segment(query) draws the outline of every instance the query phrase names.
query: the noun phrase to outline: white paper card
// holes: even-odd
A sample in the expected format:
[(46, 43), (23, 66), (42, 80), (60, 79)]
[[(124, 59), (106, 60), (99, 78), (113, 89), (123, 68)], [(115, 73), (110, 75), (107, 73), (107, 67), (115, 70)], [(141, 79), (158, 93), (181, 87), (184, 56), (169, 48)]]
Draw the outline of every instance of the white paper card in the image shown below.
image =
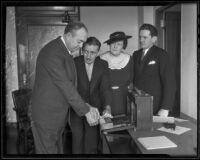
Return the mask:
[(174, 117), (167, 117), (157, 116), (153, 116), (153, 122), (158, 123), (174, 123)]
[(172, 133), (178, 135), (180, 135), (192, 129), (184, 127), (178, 126), (176, 126), (175, 130), (168, 128), (162, 127), (157, 129), (160, 131), (162, 131)]
[(153, 137), (142, 137), (138, 138), (138, 141), (148, 150), (156, 149), (169, 148), (177, 147), (177, 145), (165, 136), (157, 136)]
[(175, 121), (179, 122), (183, 122), (188, 121), (188, 120), (177, 118), (175, 118)]

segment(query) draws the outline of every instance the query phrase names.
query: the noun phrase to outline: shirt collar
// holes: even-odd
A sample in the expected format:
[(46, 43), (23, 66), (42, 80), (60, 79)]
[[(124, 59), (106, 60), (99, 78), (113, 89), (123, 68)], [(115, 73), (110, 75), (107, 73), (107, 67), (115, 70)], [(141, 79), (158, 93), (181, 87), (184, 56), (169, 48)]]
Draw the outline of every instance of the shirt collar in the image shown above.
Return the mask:
[(93, 68), (94, 63), (90, 64), (85, 63), (86, 67), (92, 67)]
[(61, 36), (61, 39), (68, 51), (71, 56), (72, 54), (70, 50), (69, 50), (66, 44), (63, 36)]

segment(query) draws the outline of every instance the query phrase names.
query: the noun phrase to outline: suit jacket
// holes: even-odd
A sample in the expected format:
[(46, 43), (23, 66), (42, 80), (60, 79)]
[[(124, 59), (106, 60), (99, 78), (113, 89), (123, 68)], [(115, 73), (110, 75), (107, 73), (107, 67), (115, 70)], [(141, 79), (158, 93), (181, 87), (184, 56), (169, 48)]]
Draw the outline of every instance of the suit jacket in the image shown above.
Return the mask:
[(58, 39), (53, 40), (43, 47), (40, 52), (37, 58), (36, 67), (35, 83), (34, 85), (32, 99), (32, 116), (33, 120), (41, 125), (47, 126), (51, 128), (56, 128), (61, 126), (65, 126), (65, 123), (67, 119), (67, 115), (70, 105), (80, 117), (89, 111), (89, 109), (78, 93), (75, 86), (77, 81), (76, 70), (74, 62), (72, 56), (69, 54), (67, 49), (63, 42), (62, 43), (61, 37), (56, 38)]
[(138, 50), (133, 53), (134, 65), (134, 78), (133, 82), (136, 87), (148, 93), (154, 97), (154, 107), (153, 111), (155, 115), (156, 114), (160, 108), (165, 109), (171, 110), (171, 108), (174, 104), (175, 90), (175, 76), (174, 69), (173, 69), (167, 53), (162, 49), (156, 46), (152, 46), (148, 51), (142, 61), (141, 60), (142, 53), (142, 49)]
[(91, 79), (91, 81), (89, 81), (87, 74), (85, 65), (84, 58), (83, 56), (78, 56), (80, 57), (75, 58), (75, 63), (77, 71), (78, 79), (78, 91), (83, 99), (87, 102), (93, 106), (98, 108), (100, 112), (101, 111), (103, 110), (102, 106), (109, 105), (111, 105), (112, 97), (112, 93), (110, 83), (109, 72), (108, 68), (108, 64), (106, 61), (102, 60), (98, 57), (96, 58), (94, 63), (93, 68)]

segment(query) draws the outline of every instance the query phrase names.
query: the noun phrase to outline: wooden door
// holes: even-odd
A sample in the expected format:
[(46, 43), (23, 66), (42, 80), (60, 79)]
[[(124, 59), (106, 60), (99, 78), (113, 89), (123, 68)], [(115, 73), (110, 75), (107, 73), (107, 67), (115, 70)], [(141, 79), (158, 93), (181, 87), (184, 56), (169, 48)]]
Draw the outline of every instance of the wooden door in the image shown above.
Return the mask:
[(63, 24), (63, 18), (64, 20), (67, 10), (72, 20), (79, 20), (79, 7), (16, 7), (16, 26), (17, 38), (18, 60), (18, 70), (19, 84), (19, 88), (32, 88), (34, 84), (36, 60), (39, 52), (42, 47), (50, 41), (60, 36), (64, 33), (64, 29), (67, 24), (65, 21)]
[(181, 37), (181, 12), (177, 11), (166, 11), (165, 14), (165, 49), (169, 55), (175, 72), (176, 83), (176, 87), (177, 87), (174, 104), (172, 112), (174, 116), (179, 116), (180, 114), (180, 62), (181, 58), (180, 55)]
[(158, 46), (166, 50), (168, 53), (170, 57), (173, 67), (175, 71), (176, 85), (176, 93), (172, 112), (171, 116), (179, 116), (180, 114), (180, 63), (181, 59), (180, 55), (181, 37), (181, 9), (180, 5), (172, 5), (168, 6), (165, 6), (160, 8), (156, 10), (156, 26), (158, 30), (158, 43), (157, 41)]

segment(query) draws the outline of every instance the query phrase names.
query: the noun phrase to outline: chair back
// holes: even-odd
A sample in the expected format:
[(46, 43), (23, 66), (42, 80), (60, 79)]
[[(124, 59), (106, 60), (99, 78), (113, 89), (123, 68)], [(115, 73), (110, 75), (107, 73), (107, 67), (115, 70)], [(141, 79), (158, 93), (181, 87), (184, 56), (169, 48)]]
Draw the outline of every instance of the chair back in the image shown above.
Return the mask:
[(28, 116), (28, 110), (30, 102), (32, 90), (30, 89), (18, 89), (20, 90), (16, 90), (12, 92), (12, 95), (14, 104), (14, 108), (12, 108), (16, 111), (17, 117), (18, 120), (20, 118), (18, 117)]
[(31, 123), (30, 118), (28, 114), (30, 103), (31, 96), (32, 94), (32, 90), (30, 89), (20, 89), (12, 92), (12, 95), (14, 104), (14, 108), (12, 108), (16, 111), (17, 123), (17, 130), (18, 136), (16, 146), (17, 150), (19, 154), (34, 154), (35, 152), (35, 150), (33, 136), (31, 128)]

